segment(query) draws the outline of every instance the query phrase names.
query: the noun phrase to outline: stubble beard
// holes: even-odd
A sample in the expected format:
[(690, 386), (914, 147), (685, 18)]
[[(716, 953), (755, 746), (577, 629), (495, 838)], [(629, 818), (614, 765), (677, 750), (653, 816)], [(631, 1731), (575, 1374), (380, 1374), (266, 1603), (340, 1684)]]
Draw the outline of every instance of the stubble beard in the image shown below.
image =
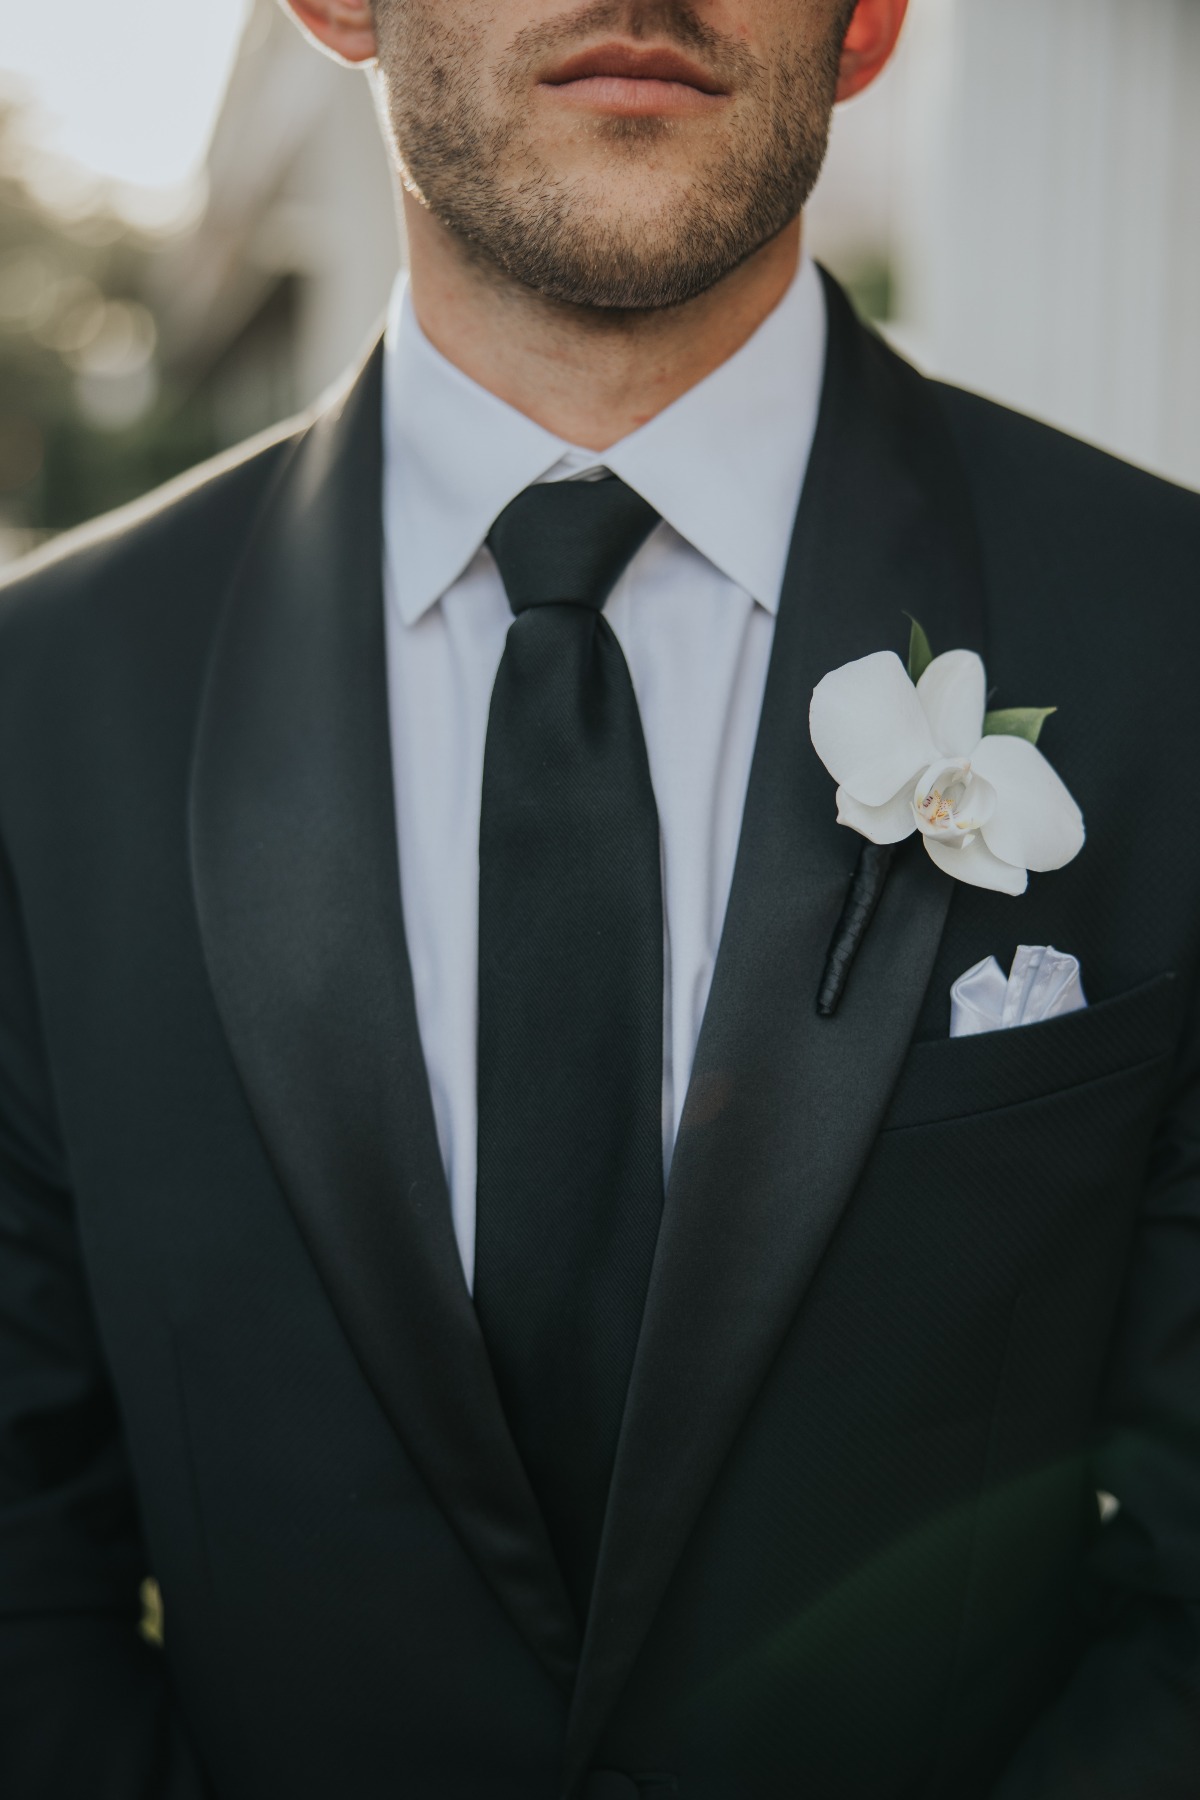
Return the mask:
[[(481, 100), (484, 75), (469, 37), (439, 15), (438, 0), (376, 0), (379, 68), (389, 131), (406, 187), (447, 227), (475, 263), (550, 300), (593, 311), (641, 313), (677, 307), (708, 291), (780, 232), (803, 208), (825, 161), (842, 36), (769, 69), (749, 50), (716, 34), (696, 16), (687, 0), (667, 0), (631, 15), (628, 0), (597, 0), (551, 26), (529, 28), (515, 38), (497, 74), (498, 109), (490, 114)], [(590, 128), (604, 149), (593, 175), (561, 177), (534, 151), (524, 115), (532, 69), (560, 50), (570, 52), (585, 34), (619, 30), (666, 38), (685, 53), (699, 53), (737, 93), (737, 116), (686, 178), (668, 180), (661, 200), (640, 202), (626, 214), (605, 198), (605, 177), (625, 165), (644, 166), (654, 145), (676, 129), (670, 119), (597, 117)]]

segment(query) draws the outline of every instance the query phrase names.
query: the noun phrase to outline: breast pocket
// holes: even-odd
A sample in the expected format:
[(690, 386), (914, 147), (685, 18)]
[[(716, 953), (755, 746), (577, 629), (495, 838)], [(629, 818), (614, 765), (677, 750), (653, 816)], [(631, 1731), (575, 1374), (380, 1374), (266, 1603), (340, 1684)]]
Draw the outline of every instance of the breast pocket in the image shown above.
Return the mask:
[(996, 1111), (1078, 1089), (1167, 1059), (1175, 1046), (1180, 1028), (1180, 982), (1169, 971), (1123, 994), (1069, 1015), (1036, 1024), (956, 1039), (928, 1040), (911, 1045), (881, 1127), (884, 1132), (906, 1130)]
[[(1181, 1017), (1181, 983), (1169, 974), (1067, 1017), (976, 1037), (919, 1042), (911, 1047), (856, 1196), (855, 1219), (871, 1241), (872, 1255), (892, 1268), (905, 1306), (929, 1310), (934, 1353), (950, 1359), (978, 1354), (974, 1331), (995, 1336), (1019, 1302), (1025, 1332), (1030, 1318), (1053, 1321), (1038, 1342), (1030, 1405), (1039, 1412), (1041, 1383), (1057, 1385), (1061, 1417), (1084, 1418), (1125, 1277), (1155, 1133), (1166, 1102)], [(964, 1302), (970, 1329), (936, 1335), (939, 1298), (949, 1288)]]

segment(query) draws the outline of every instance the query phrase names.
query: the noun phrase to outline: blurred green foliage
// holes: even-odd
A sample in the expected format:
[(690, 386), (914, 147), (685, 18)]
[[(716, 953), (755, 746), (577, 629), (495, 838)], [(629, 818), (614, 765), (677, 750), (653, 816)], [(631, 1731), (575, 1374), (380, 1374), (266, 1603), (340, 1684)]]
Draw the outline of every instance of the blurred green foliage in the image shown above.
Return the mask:
[(885, 324), (897, 316), (897, 299), (895, 271), (891, 261), (882, 256), (868, 256), (855, 261), (848, 268), (838, 270), (839, 277), (847, 288), (860, 315), (874, 324)]
[(53, 533), (124, 502), (205, 457), (216, 447), (207, 413), (159, 378), (151, 278), (155, 248), (108, 214), (90, 213), (77, 219), (61, 218), (39, 205), (22, 178), (18, 118), (11, 108), (0, 111), (0, 529), (17, 542)]

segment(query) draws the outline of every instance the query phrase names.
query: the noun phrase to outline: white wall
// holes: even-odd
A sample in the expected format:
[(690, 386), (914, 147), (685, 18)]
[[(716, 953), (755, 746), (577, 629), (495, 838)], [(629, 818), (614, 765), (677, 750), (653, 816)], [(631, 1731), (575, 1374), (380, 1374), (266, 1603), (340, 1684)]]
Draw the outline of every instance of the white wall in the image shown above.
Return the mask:
[[(294, 329), (283, 347), (290, 362), (291, 403), (305, 406), (346, 368), (381, 315), (400, 259), (400, 241), (388, 162), (365, 74), (336, 65), (303, 40), (273, 0), (258, 0), (211, 145), (207, 167), (211, 203), (199, 230), (162, 268), (160, 283), (168, 348), (202, 368), (238, 335), (282, 277), (297, 278)], [(251, 426), (230, 420), (236, 435)]]
[(313, 239), (313, 257), (301, 295), (298, 341), (297, 385), (302, 402), (317, 396), (359, 352), (383, 313), (399, 262), (400, 244), (392, 182), (366, 76), (329, 64), (325, 106), (292, 171), (291, 181), (324, 223)]
[(897, 65), (875, 92), (846, 108), (836, 127), (826, 193), (814, 205), (814, 227), (837, 239), (821, 209), (839, 189), (850, 196), (881, 182), (888, 193), (883, 235), (900, 275), (901, 315), (895, 336), (931, 371), (983, 391), (1192, 485), (1200, 486), (1200, 5), (1196, 0), (913, 0), (908, 39)]

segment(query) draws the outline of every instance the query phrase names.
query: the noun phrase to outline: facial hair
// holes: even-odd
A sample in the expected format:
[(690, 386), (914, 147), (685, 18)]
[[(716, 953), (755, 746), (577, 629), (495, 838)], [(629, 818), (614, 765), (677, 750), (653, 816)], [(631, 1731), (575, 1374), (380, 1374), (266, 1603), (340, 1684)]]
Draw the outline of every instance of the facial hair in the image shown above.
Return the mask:
[[(404, 183), (483, 265), (551, 300), (590, 310), (648, 312), (682, 305), (717, 284), (798, 216), (817, 180), (827, 148), (845, 21), (844, 8), (815, 52), (809, 44), (769, 66), (750, 49), (707, 26), (687, 0), (632, 5), (630, 0), (594, 0), (559, 20), (529, 27), (515, 36), (495, 73), (500, 106), (489, 111), (477, 43), (438, 0), (376, 0), (376, 31), (388, 129)], [(600, 202), (599, 171), (589, 179), (557, 175), (528, 141), (525, 111), (535, 69), (603, 33), (654, 38), (695, 56), (739, 98), (732, 132), (699, 153), (690, 180), (668, 182), (662, 200), (622, 212)], [(615, 168), (621, 158), (636, 162), (675, 126), (671, 119), (599, 117), (592, 128)]]

